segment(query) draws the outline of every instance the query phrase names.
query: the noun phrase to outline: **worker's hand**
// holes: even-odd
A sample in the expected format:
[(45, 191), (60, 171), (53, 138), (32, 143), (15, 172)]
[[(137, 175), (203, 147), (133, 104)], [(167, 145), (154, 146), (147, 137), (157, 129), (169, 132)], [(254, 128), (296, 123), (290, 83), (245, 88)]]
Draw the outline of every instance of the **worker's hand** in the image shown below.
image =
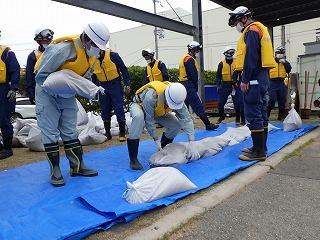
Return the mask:
[(187, 155), (187, 159), (190, 161), (199, 159), (200, 157), (200, 155), (197, 149), (197, 147), (195, 141), (189, 141), (188, 151)]
[(35, 98), (33, 97), (29, 97), (29, 99), (30, 103), (34, 105), (35, 103)]
[(16, 99), (16, 92), (13, 90), (9, 90), (9, 92), (8, 92), (6, 97), (7, 97), (9, 102), (14, 102)]
[(285, 59), (283, 59), (283, 58), (278, 61), (281, 63), (285, 63), (286, 62)]
[(129, 85), (125, 85), (127, 86), (124, 86), (124, 92), (127, 96), (128, 94), (129, 96), (131, 89)]
[(157, 151), (161, 151), (162, 149), (161, 145), (161, 141), (160, 138), (154, 138), (155, 144), (156, 142), (157, 150)]
[(249, 89), (249, 83), (245, 83), (241, 82), (240, 87), (242, 92), (244, 92), (244, 93), (248, 91)]

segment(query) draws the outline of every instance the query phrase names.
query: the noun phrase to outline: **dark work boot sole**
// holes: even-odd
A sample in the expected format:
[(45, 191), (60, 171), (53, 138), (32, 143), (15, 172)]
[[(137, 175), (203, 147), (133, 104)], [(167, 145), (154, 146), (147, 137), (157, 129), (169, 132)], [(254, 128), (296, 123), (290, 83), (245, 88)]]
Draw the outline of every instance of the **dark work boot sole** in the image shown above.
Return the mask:
[(93, 177), (98, 175), (98, 172), (94, 170), (87, 170), (80, 172), (78, 172), (74, 171), (71, 167), (70, 172), (70, 176), (73, 177), (79, 176), (88, 177)]
[(60, 187), (65, 185), (64, 179), (62, 177), (61, 179), (51, 178), (51, 184), (55, 187)]
[(266, 156), (253, 156), (250, 154), (242, 154), (244, 155), (240, 155), (239, 158), (240, 160), (245, 161), (264, 161), (266, 160)]

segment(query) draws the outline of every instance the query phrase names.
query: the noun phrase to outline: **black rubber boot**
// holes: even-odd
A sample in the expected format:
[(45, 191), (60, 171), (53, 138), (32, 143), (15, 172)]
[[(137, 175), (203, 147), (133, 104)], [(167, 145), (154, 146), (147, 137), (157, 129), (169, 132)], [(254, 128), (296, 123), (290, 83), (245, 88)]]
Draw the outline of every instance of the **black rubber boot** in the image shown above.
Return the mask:
[(267, 155), (268, 148), (267, 147), (268, 133), (268, 126), (265, 126), (264, 129), (264, 142), (265, 140), (264, 145), (265, 152)]
[(105, 133), (106, 131), (105, 135), (107, 138), (107, 140), (111, 140), (112, 138), (112, 136), (110, 130), (111, 126), (111, 122), (109, 121), (104, 121)]
[(173, 142), (173, 139), (167, 138), (165, 135), (165, 133), (163, 133), (161, 139), (161, 147), (163, 148), (168, 144), (169, 144)]
[(279, 109), (277, 120), (282, 121), (284, 120), (286, 116), (286, 112), (285, 109)]
[(143, 169), (143, 167), (140, 163), (137, 158), (139, 145), (139, 139), (127, 139), (127, 143), (129, 156), (130, 160), (130, 168), (134, 170), (139, 170)]
[(224, 109), (218, 109), (219, 113), (219, 117), (216, 123), (216, 124), (220, 124), (224, 119), (225, 121), (225, 118)]
[(252, 131), (251, 133), (253, 144), (253, 151), (250, 153), (244, 154), (239, 156), (239, 159), (245, 161), (264, 161), (266, 160), (265, 145), (265, 134), (263, 129), (259, 129), (259, 130)]
[(3, 145), (2, 149), (0, 153), (0, 160), (2, 160), (12, 156), (13, 155), (12, 146), (12, 140), (13, 136), (11, 135), (3, 135)]
[(61, 172), (59, 165), (60, 158), (59, 157), (59, 147), (58, 143), (53, 143), (51, 144), (44, 144), (45, 151), (47, 155), (50, 167), (51, 179), (51, 184), (56, 187), (63, 186), (65, 183), (63, 178)]
[(267, 110), (268, 118), (270, 118), (272, 108), (269, 106), (268, 105)]
[(69, 141), (63, 142), (66, 155), (67, 159), (69, 160), (70, 168), (70, 176), (81, 176), (90, 177), (97, 176), (98, 172), (94, 170), (86, 168), (86, 167), (83, 161), (83, 152), (82, 147), (79, 140), (78, 139), (74, 139)]
[(236, 126), (240, 126), (241, 124), (241, 114), (240, 110), (236, 110), (235, 115), (235, 122)]
[(203, 115), (198, 117), (200, 117), (200, 118), (203, 122), (205, 124), (206, 130), (214, 130), (220, 126), (218, 125), (217, 125), (210, 123), (210, 122), (207, 116), (206, 115), (206, 114)]
[[(265, 143), (264, 142), (265, 153), (267, 153), (267, 145), (268, 131), (268, 127), (264, 127)], [(252, 153), (253, 149), (253, 145), (252, 147), (242, 149), (241, 151), (245, 153)]]
[(246, 125), (244, 112), (241, 112), (241, 125), (244, 126)]
[[(125, 133), (126, 131), (126, 122), (124, 121), (120, 121), (122, 122), (118, 122), (119, 126), (119, 133), (120, 131), (119, 136), (119, 141), (122, 142), (126, 141)], [(110, 135), (111, 137), (111, 134)]]

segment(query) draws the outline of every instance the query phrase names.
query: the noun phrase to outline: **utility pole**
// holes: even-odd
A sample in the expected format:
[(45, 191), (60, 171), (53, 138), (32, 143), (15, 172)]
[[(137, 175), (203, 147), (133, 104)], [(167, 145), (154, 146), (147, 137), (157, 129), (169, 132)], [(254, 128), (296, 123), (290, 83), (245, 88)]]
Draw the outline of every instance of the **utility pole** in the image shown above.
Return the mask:
[[(154, 29), (154, 33), (155, 49), (155, 58), (158, 59), (158, 30), (156, 26)], [(153, 0), (154, 8), (154, 12), (155, 16), (157, 14), (156, 9), (156, 3), (159, 1), (157, 0)]]
[(281, 46), (285, 47), (286, 44), (285, 39), (285, 25), (281, 25)]

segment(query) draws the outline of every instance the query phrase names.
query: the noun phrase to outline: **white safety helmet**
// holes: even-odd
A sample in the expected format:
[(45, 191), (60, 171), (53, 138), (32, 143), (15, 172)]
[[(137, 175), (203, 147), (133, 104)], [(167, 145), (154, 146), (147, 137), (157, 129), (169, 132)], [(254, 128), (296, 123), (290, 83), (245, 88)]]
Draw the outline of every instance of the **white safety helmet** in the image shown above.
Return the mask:
[(181, 109), (182, 108), (187, 95), (187, 93), (185, 87), (180, 83), (171, 83), (166, 87), (165, 91), (165, 95), (166, 101), (170, 109), (171, 108), (173, 110)]
[(189, 50), (194, 49), (198, 50), (202, 49), (202, 45), (198, 42), (196, 41), (192, 41), (187, 45), (189, 46), (187, 46)]
[(235, 23), (245, 16), (251, 16), (252, 14), (252, 13), (247, 7), (243, 6), (239, 6), (230, 13), (229, 12), (230, 17), (229, 18), (228, 25), (232, 27), (235, 26)]
[(234, 50), (236, 49), (230, 46), (226, 46), (228, 47), (225, 47), (223, 54), (227, 57), (232, 58), (235, 53), (236, 50)]
[(153, 57), (155, 53), (152, 49), (148, 48), (147, 49), (143, 49), (142, 52), (142, 56), (145, 57)]
[(34, 39), (35, 41), (39, 41), (43, 40), (50, 41), (53, 39), (54, 32), (49, 28), (41, 27), (42, 28), (38, 28), (35, 30), (35, 34)]
[(105, 51), (106, 50), (107, 50), (106, 44), (108, 43), (110, 37), (110, 33), (107, 27), (102, 23), (94, 22), (96, 23), (91, 23), (87, 24), (84, 28), (84, 33), (96, 44), (98, 48)]

